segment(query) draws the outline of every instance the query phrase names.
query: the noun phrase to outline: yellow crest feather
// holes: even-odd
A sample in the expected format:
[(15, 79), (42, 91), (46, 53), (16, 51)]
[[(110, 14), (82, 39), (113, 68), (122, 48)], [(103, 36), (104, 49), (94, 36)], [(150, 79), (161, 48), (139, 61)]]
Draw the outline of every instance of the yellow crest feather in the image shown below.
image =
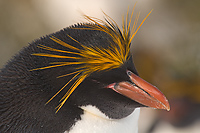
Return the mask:
[[(48, 103), (62, 91), (73, 79), (77, 78), (67, 92), (60, 101), (61, 102), (57, 107), (57, 113), (64, 104), (69, 97), (78, 86), (83, 82), (85, 78), (89, 76), (91, 73), (99, 71), (108, 70), (120, 67), (129, 57), (130, 47), (131, 42), (141, 26), (152, 11), (150, 11), (148, 15), (144, 18), (140, 25), (136, 29), (138, 19), (139, 17), (139, 13), (137, 14), (131, 29), (131, 22), (134, 11), (135, 5), (128, 22), (128, 10), (125, 20), (123, 16), (123, 26), (121, 30), (115, 21), (106, 14), (104, 12), (105, 18), (106, 16), (106, 21), (101, 20), (97, 18), (86, 16), (88, 15), (83, 15), (85, 19), (92, 23), (85, 26), (88, 28), (77, 28), (75, 27), (71, 29), (78, 29), (85, 30), (83, 29), (92, 30), (96, 30), (104, 32), (108, 34), (113, 40), (114, 44), (111, 43), (109, 49), (104, 48), (100, 48), (96, 46), (91, 46), (89, 47), (81, 44), (79, 41), (68, 35), (67, 36), (82, 46), (82, 49), (77, 48), (53, 36), (49, 38), (59, 44), (72, 50), (77, 52), (67, 51), (53, 48), (40, 44), (39, 43), (38, 47), (44, 50), (58, 52), (62, 53), (73, 54), (71, 56), (67, 55), (67, 56), (53, 54), (41, 53), (35, 53), (31, 55), (47, 57), (56, 58), (74, 59), (76, 61), (68, 62), (52, 62), (49, 66), (38, 68), (32, 69), (31, 71), (58, 67), (62, 66), (77, 65), (83, 65), (76, 68), (76, 71), (57, 77), (57, 78), (66, 77), (64, 76), (74, 75), (73, 78), (68, 81), (47, 103)], [(77, 57), (73, 55), (78, 55)]]

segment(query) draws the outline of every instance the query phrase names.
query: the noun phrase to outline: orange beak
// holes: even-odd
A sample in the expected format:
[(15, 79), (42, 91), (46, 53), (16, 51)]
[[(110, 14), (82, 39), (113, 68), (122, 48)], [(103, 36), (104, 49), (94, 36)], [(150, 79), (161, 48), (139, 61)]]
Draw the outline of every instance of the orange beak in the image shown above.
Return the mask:
[(108, 87), (111, 88), (117, 92), (131, 99), (136, 101), (141, 104), (145, 105), (149, 107), (160, 109), (164, 109), (168, 111), (170, 110), (170, 106), (168, 101), (161, 91), (157, 88), (144, 80), (130, 71), (126, 71), (129, 76), (132, 83), (128, 82), (122, 82), (109, 85)]

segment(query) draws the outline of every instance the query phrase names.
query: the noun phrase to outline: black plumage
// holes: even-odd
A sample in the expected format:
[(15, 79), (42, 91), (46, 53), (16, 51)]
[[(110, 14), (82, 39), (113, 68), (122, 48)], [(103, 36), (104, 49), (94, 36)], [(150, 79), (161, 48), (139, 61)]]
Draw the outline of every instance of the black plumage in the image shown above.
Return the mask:
[[(84, 113), (80, 106), (92, 105), (96, 107), (107, 116), (112, 119), (121, 119), (131, 114), (137, 107), (146, 106), (131, 99), (106, 87), (113, 83), (119, 83), (124, 81), (132, 83), (135, 86), (127, 73), (127, 69), (136, 75), (138, 74), (133, 63), (131, 55), (129, 51), (131, 34), (124, 35), (114, 23), (109, 23), (110, 27), (108, 25), (104, 26), (96, 23), (94, 24), (78, 24), (64, 29), (60, 31), (46, 36), (34, 41), (24, 48), (17, 54), (1, 69), (0, 76), (0, 132), (61, 132), (68, 131), (75, 122), (81, 119), (80, 115)], [(101, 59), (97, 56), (93, 56), (93, 53), (98, 51), (104, 53), (101, 58), (111, 58), (110, 54), (117, 54), (112, 47), (122, 51), (120, 57), (126, 56), (127, 57), (122, 59), (123, 63), (115, 61), (117, 58), (111, 59), (111, 62), (103, 60), (104, 64), (98, 64)], [(80, 77), (86, 75), (80, 83), (75, 88), (72, 94), (67, 94), (71, 86), (73, 87), (74, 83), (78, 82)], [(86, 58), (80, 58), (87, 53), (81, 55), (81, 50), (85, 50), (84, 52), (94, 52)], [(112, 39), (115, 34), (123, 44), (116, 43), (116, 38)], [(87, 62), (91, 58), (96, 60), (90, 60), (92, 64)], [(102, 31), (107, 28), (109, 32)], [(87, 50), (87, 48), (95, 48), (91, 50)], [(124, 53), (121, 49), (123, 45)], [(111, 68), (107, 67), (111, 64)], [(91, 71), (94, 68), (99, 68)], [(62, 87), (63, 89), (59, 92)]]

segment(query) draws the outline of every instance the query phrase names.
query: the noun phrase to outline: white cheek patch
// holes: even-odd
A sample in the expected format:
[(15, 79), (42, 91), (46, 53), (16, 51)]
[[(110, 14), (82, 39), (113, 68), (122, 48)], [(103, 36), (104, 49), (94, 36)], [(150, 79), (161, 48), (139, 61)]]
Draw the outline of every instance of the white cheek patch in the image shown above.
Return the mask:
[[(110, 119), (103, 113), (97, 108), (94, 106), (89, 105), (87, 106), (83, 106), (79, 108), (82, 108), (84, 110), (84, 114), (81, 115), (81, 120), (77, 121), (70, 130), (69, 133), (124, 133), (137, 133), (138, 131), (138, 122), (140, 110), (139, 108), (135, 109), (133, 113), (126, 117), (121, 119)], [(65, 133), (67, 133), (66, 131)]]
[(97, 117), (101, 117), (100, 118), (109, 120), (110, 118), (103, 113), (97, 108), (96, 107), (91, 105), (86, 105), (88, 106), (81, 106), (80, 108), (84, 110), (84, 114), (87, 113), (91, 113), (91, 117), (93, 115)]

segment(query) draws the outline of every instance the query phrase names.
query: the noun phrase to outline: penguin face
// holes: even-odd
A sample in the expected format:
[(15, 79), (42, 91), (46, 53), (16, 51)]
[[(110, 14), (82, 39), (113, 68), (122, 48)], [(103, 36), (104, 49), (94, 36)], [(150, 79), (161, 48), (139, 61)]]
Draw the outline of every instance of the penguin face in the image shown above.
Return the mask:
[[(169, 110), (169, 103), (163, 94), (154, 86), (140, 78), (133, 63), (130, 51), (130, 45), (132, 39), (136, 33), (129, 34), (128, 29), (120, 30), (115, 24), (103, 22), (103, 26), (87, 16), (86, 17), (90, 20), (96, 23), (94, 24), (78, 24), (60, 31), (34, 43), (39, 45), (39, 47), (43, 51), (40, 53), (35, 53), (31, 55), (47, 57), (49, 66), (34, 69), (32, 70), (54, 69), (53, 71), (49, 70), (54, 77), (67, 79), (64, 84), (60, 88), (51, 83), (54, 88), (58, 89), (57, 93), (46, 103), (48, 103), (62, 91), (67, 90), (63, 97), (61, 99), (57, 111), (67, 102), (81, 108), (84, 106), (90, 105), (94, 106), (111, 119), (118, 119), (126, 117), (133, 112), (135, 108), (143, 106), (148, 106), (150, 107)], [(60, 74), (65, 71), (67, 74)]]
[[(135, 108), (145, 106), (121, 94), (111, 87), (109, 86), (117, 86), (118, 83), (123, 82), (131, 83), (130, 77), (126, 72), (131, 70), (127, 69), (132, 67), (131, 71), (132, 70), (136, 75), (137, 73), (131, 59), (129, 61), (119, 68), (107, 71), (93, 73), (81, 84), (71, 96), (70, 99), (71, 99), (76, 102), (77, 105), (82, 108), (89, 105), (93, 106), (99, 110), (109, 118), (114, 119), (120, 119), (125, 117), (129, 115), (133, 112)], [(91, 110), (86, 109), (88, 110), (87, 111), (94, 113), (96, 113)]]
[[(98, 112), (94, 112), (94, 110), (90, 108), (89, 109), (83, 108), (89, 105), (93, 106), (99, 110), (109, 118), (112, 119), (120, 119), (125, 117), (129, 115), (138, 107), (142, 107), (149, 106), (155, 108), (165, 109), (169, 107), (167, 100), (164, 96), (158, 89), (153, 86), (149, 84), (144, 82), (148, 87), (143, 89), (135, 85), (144, 83), (137, 83), (138, 81), (131, 79), (131, 75), (137, 76), (138, 74), (135, 68), (131, 57), (124, 65), (119, 68), (114, 69), (109, 71), (99, 72), (93, 74), (86, 79), (77, 89), (71, 97), (77, 104), (82, 109), (92, 113), (98, 116)], [(155, 93), (159, 93), (163, 97), (153, 97)]]

